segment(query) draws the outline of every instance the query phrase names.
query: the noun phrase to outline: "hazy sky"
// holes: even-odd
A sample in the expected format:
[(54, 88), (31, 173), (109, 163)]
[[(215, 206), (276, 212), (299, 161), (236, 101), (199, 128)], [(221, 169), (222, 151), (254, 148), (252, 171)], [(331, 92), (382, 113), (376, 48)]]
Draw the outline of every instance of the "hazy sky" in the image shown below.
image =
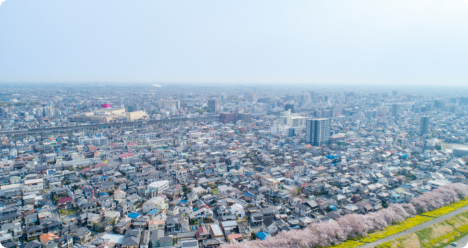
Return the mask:
[(251, 0), (212, 0), (180, 1), (136, 0), (5, 0), (0, 7), (0, 82), (90, 82), (207, 82), (340, 83), (413, 83), (468, 84), (468, 0)]

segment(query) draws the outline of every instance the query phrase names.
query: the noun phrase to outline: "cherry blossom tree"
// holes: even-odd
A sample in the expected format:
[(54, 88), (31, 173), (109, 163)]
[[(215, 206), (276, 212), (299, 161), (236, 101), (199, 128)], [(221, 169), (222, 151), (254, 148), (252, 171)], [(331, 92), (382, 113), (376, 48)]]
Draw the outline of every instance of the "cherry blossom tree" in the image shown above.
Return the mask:
[(371, 232), (382, 230), (390, 225), (399, 223), (416, 214), (433, 210), (439, 208), (468, 197), (468, 185), (460, 183), (455, 183), (442, 186), (430, 192), (425, 193), (416, 198), (412, 199), (411, 203), (399, 204), (391, 204), (388, 208), (375, 212), (364, 215), (358, 214), (351, 214), (340, 217), (337, 221), (332, 221), (319, 223), (315, 223), (301, 230), (292, 230), (288, 232), (280, 232), (276, 236), (267, 238), (263, 241), (258, 240), (239, 243), (224, 244), (222, 248), (286, 248), (301, 247), (305, 248), (314, 247), (325, 247), (339, 244), (350, 238), (354, 238), (364, 236)]

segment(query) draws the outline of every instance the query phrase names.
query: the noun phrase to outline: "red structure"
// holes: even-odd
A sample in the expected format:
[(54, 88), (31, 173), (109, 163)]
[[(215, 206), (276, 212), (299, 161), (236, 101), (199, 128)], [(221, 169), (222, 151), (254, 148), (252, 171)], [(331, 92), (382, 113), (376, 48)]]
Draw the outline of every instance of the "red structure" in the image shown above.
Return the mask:
[(101, 108), (111, 108), (111, 104), (101, 104)]

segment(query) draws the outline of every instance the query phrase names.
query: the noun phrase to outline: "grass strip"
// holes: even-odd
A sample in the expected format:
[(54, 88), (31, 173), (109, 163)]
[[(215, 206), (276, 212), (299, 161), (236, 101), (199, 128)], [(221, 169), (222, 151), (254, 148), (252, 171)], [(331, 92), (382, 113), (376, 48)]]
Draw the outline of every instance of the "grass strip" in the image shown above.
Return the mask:
[[(389, 226), (383, 230), (371, 233), (365, 237), (361, 237), (356, 240), (348, 240), (339, 245), (332, 246), (332, 248), (352, 248), (361, 246), (367, 243), (371, 243), (382, 239), (399, 233), (412, 228), (439, 217), (462, 208), (468, 205), (468, 197), (464, 199), (435, 210), (431, 211), (409, 218), (402, 222), (398, 224)], [(386, 245), (390, 242), (386, 242), (377, 247), (391, 247)]]

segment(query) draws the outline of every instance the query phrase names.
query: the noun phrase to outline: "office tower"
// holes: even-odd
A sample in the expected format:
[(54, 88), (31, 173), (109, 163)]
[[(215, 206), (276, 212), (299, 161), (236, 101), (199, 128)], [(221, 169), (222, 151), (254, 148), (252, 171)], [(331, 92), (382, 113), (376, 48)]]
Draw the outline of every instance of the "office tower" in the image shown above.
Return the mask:
[(179, 109), (180, 105), (180, 101), (176, 99), (172, 100), (159, 100), (158, 103), (158, 107), (161, 109), (167, 109), (169, 110), (175, 108), (175, 109)]
[(208, 108), (211, 108), (212, 110), (212, 112), (216, 113), (218, 110), (218, 104), (217, 100), (208, 100)]
[(399, 110), (400, 106), (397, 104), (393, 104), (392, 107), (392, 116), (394, 117), (398, 117), (399, 115)]
[(321, 118), (317, 119), (307, 120), (306, 125), (306, 143), (315, 146), (319, 146), (323, 144), (327, 144), (329, 142), (331, 129), (331, 119), (325, 118)]
[(293, 128), (289, 128), (289, 137), (293, 137), (296, 136), (296, 130)]
[(325, 110), (322, 112), (323, 116), (323, 117), (328, 118), (332, 118), (334, 114), (333, 111), (334, 110)]
[(254, 100), (254, 95), (250, 94), (246, 94), (244, 97), (244, 100), (248, 102), (253, 102)]
[(366, 111), (365, 113), (365, 117), (368, 119), (373, 119), (377, 118), (377, 111), (373, 110), (369, 110), (371, 111)]
[(345, 95), (345, 99), (346, 103), (350, 103), (354, 101), (355, 97), (355, 96), (354, 92), (350, 92)]
[(435, 108), (444, 109), (445, 107), (445, 103), (441, 100), (437, 100), (434, 102)]
[(285, 111), (290, 110), (291, 110), (291, 113), (295, 113), (294, 108), (294, 104), (286, 104), (285, 107)]
[(42, 111), (41, 115), (44, 117), (53, 117), (54, 115), (54, 107), (51, 105), (43, 105)]
[(422, 116), (424, 117), (421, 117), (420, 129), (420, 133), (421, 135), (429, 133), (429, 120), (430, 118), (426, 116)]
[(117, 106), (115, 107), (124, 108), (123, 100), (121, 99), (119, 100), (117, 100), (115, 105)]
[(397, 96), (397, 91), (393, 91), (393, 96)]
[(137, 104), (132, 104), (128, 106), (128, 112), (135, 112), (139, 110), (139, 105)]
[(423, 111), (428, 112), (433, 110), (431, 109), (433, 109), (431, 104), (427, 104), (427, 106), (426, 104), (424, 108), (426, 109)]
[(461, 97), (459, 101), (459, 104), (462, 105), (468, 105), (468, 98)]
[(240, 120), (244, 122), (245, 123), (250, 123), (251, 121), (252, 116), (251, 113), (236, 113), (236, 121), (239, 121)]
[(313, 112), (313, 116), (317, 118), (321, 118), (325, 116), (321, 116), (324, 114), (322, 114), (322, 110), (315, 110), (317, 111)]
[(220, 113), (220, 122), (225, 124), (227, 123), (234, 122), (236, 118), (236, 114), (234, 113)]

